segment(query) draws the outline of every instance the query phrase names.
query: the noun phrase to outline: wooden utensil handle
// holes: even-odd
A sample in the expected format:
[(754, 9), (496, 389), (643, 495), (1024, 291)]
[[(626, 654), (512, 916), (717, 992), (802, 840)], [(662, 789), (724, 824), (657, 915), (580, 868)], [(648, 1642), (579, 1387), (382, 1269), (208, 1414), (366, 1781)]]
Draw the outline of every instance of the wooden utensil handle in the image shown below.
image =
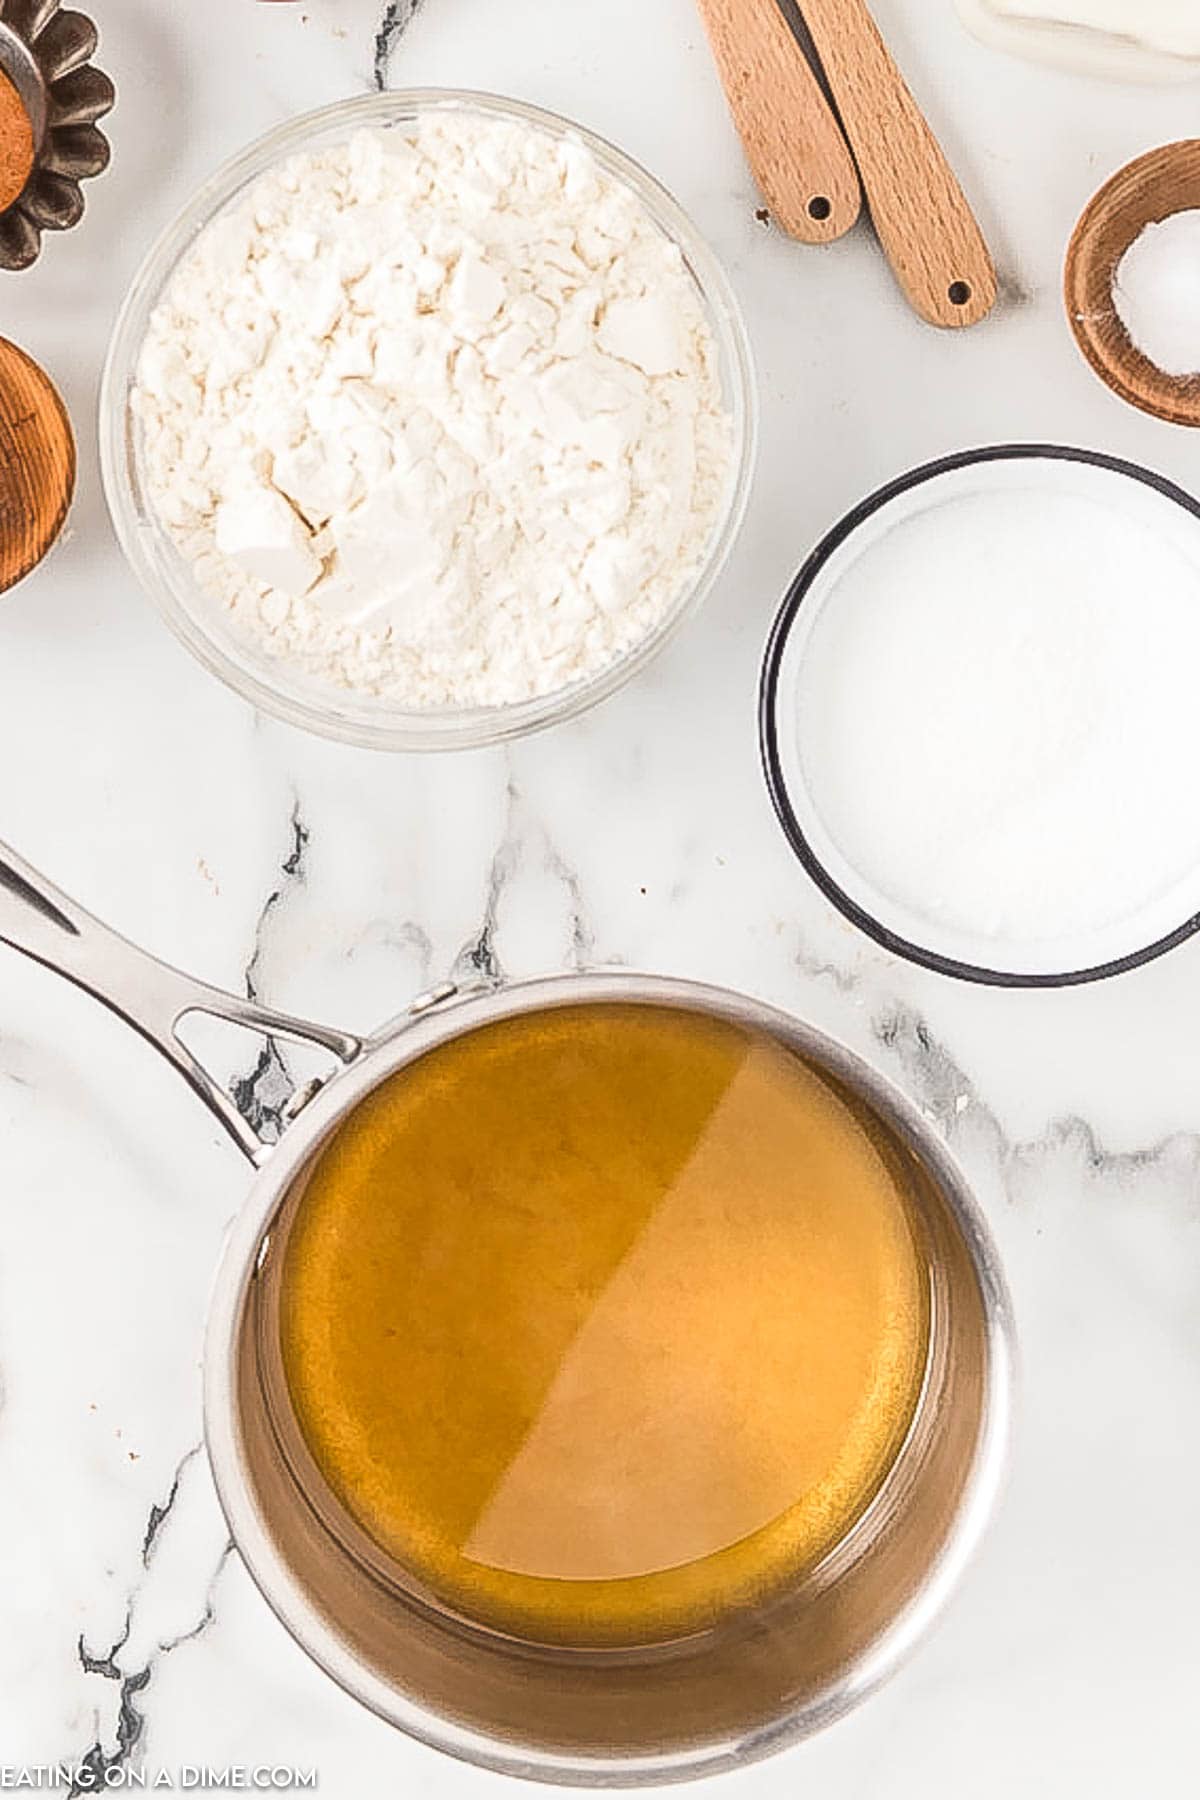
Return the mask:
[(856, 158), (875, 226), (900, 284), (918, 315), (934, 325), (957, 328), (975, 324), (990, 313), (998, 296), (995, 268), (984, 237), (949, 163), (902, 76), (863, 0), (801, 0), (802, 9)]
[(790, 235), (808, 243), (827, 243), (843, 235), (857, 221), (861, 208), (861, 184), (845, 139), (805, 55), (775, 0), (698, 0), (711, 47), (753, 175), (777, 223)]

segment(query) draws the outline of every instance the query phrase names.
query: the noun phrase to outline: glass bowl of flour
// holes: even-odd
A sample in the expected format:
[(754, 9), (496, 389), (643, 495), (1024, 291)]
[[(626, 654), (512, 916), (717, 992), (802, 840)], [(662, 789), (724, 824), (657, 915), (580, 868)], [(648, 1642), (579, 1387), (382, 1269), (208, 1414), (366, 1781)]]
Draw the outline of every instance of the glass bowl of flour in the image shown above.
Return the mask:
[(356, 99), (301, 117), (258, 141), (215, 175), (160, 238), (135, 279), (113, 334), (100, 399), (102, 469), (110, 508), (126, 556), (169, 624), (204, 665), (262, 710), (324, 735), (369, 747), (404, 750), (471, 747), (517, 737), (582, 712), (630, 680), (704, 601), (726, 561), (745, 513), (755, 447), (754, 380), (745, 325), (720, 264), (671, 195), (621, 151), (556, 115), (488, 95), (425, 89)]

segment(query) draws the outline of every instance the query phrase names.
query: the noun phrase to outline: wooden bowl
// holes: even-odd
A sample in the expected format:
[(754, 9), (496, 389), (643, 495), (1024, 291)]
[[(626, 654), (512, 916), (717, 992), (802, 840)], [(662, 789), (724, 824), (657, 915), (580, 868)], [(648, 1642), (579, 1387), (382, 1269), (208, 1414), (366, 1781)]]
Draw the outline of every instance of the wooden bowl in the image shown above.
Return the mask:
[(1158, 147), (1118, 171), (1093, 198), (1079, 221), (1069, 246), (1065, 271), (1065, 300), (1070, 324), (1082, 352), (1101, 379), (1124, 400), (1146, 412), (1174, 424), (1200, 428), (1200, 376), (1176, 377), (1163, 372), (1134, 346), (1113, 304), (1113, 281), (1118, 264), (1146, 226), (1184, 210), (1200, 208), (1200, 138)]
[(18, 582), (41, 561), (62, 531), (73, 498), (76, 473), (75, 441), (66, 408), (54, 385), (38, 364), (14, 345), (0, 338), (0, 594)]

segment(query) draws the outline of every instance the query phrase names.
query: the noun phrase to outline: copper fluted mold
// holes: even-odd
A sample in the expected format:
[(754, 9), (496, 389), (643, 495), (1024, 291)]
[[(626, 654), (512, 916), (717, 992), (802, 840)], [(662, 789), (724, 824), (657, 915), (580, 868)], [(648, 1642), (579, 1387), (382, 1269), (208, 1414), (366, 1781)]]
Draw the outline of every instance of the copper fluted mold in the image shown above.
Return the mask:
[(114, 106), (115, 90), (112, 81), (90, 62), (99, 41), (96, 26), (85, 14), (63, 8), (58, 0), (0, 0), (0, 67), (14, 84), (32, 122), (35, 150), (33, 168), (20, 194), (0, 216), (0, 269), (18, 270), (30, 266), (40, 253), (43, 232), (67, 230), (79, 222), (84, 209), (82, 183), (106, 169), (111, 147), (96, 123)]

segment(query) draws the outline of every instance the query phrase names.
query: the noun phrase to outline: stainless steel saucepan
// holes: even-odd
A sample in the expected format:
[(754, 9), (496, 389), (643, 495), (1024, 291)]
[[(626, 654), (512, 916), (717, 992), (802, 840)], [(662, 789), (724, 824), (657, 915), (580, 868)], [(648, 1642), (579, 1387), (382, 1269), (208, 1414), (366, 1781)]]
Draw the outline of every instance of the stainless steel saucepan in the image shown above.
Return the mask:
[[(508, 1773), (579, 1785), (628, 1786), (688, 1778), (739, 1765), (812, 1733), (871, 1693), (929, 1627), (982, 1532), (997, 1493), (1007, 1442), (1013, 1353), (1010, 1308), (991, 1235), (953, 1159), (914, 1106), (851, 1051), (760, 1001), (692, 983), (620, 972), (572, 975), (464, 995), (449, 985), (417, 998), (405, 1014), (368, 1040), (286, 1016), (187, 978), (110, 931), (0, 845), (0, 940), (66, 976), (129, 1022), (181, 1072), (258, 1171), (218, 1270), (205, 1348), (204, 1403), (208, 1456), (234, 1541), (263, 1594), (291, 1634), (342, 1687), (409, 1734), (461, 1758)], [(932, 1332), (927, 1373), (914, 1424), (885, 1485), (853, 1532), (821, 1565), (773, 1602), (673, 1644), (617, 1653), (528, 1645), (443, 1614), (387, 1577), (377, 1553), (338, 1526), (280, 1397), (271, 1297), (287, 1232), (309, 1167), (333, 1130), (379, 1083), (440, 1044), (501, 1018), (547, 1008), (616, 1002), (686, 1008), (770, 1034), (816, 1066), (870, 1115), (908, 1166), (929, 1248)], [(301, 1093), (280, 1144), (266, 1146), (177, 1036), (181, 1020), (200, 1012), (327, 1049), (343, 1067)]]

